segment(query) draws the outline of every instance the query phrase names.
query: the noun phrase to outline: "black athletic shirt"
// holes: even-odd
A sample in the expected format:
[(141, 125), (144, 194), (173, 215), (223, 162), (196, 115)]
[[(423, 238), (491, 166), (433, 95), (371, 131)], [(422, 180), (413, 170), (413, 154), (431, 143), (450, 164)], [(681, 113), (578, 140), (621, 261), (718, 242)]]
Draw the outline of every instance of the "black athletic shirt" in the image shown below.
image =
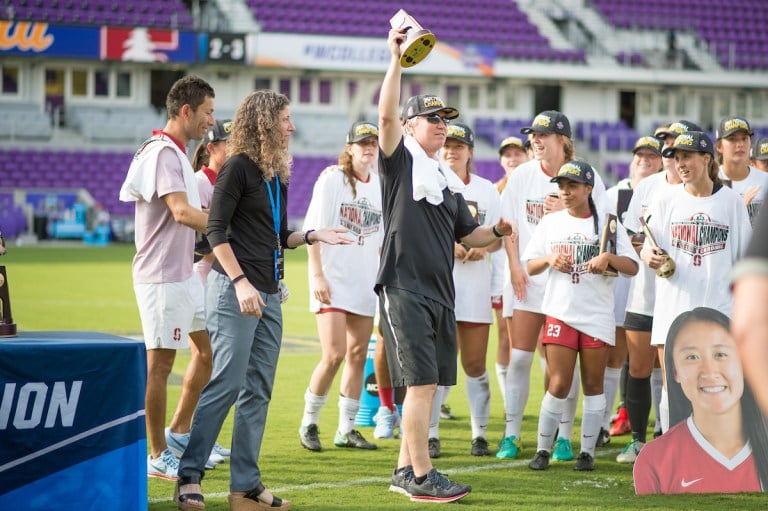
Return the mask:
[[(278, 282), (274, 280), (273, 252), (276, 247), (276, 239), (269, 196), (265, 186), (265, 181), (261, 170), (254, 162), (244, 155), (235, 155), (228, 159), (218, 174), (212, 197), (207, 227), (207, 237), (212, 247), (228, 242), (250, 283), (260, 291), (272, 294), (278, 291)], [(280, 189), (281, 223), (280, 237), (283, 248), (287, 248), (287, 238), (293, 231), (287, 230), (287, 187), (281, 183)], [(211, 268), (221, 273), (225, 273), (219, 262), (215, 261)], [(274, 197), (276, 176), (269, 183)]]
[(380, 266), (375, 289), (377, 294), (383, 285), (405, 290), (422, 295), (437, 301), (450, 308), (454, 308), (454, 286), (452, 272), (454, 257), (454, 242), (471, 233), (478, 225), (472, 216), (462, 195), (458, 193), (453, 193), (446, 187), (443, 191), (444, 202), (436, 206), (423, 199), (417, 202), (413, 200), (412, 175), (413, 158), (402, 140), (389, 158), (379, 155), (379, 171), (382, 189), (383, 222), (385, 231)]

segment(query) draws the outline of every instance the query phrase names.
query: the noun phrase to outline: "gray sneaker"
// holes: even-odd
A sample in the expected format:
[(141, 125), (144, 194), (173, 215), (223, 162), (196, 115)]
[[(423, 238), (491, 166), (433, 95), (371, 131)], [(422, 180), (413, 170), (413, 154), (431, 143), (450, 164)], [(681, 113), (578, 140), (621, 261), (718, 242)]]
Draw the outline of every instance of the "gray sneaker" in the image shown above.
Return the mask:
[(536, 452), (536, 453), (532, 461), (528, 465), (529, 468), (533, 470), (544, 470), (548, 469), (549, 465), (550, 457), (550, 453), (545, 450), (540, 450)]
[(408, 482), (413, 478), (413, 470), (411, 465), (407, 465), (407, 466), (394, 470), (391, 479), (391, 483), (389, 490), (393, 492), (402, 494), (410, 497), (410, 494), (407, 489)]
[(378, 449), (376, 445), (366, 440), (359, 431), (353, 429), (348, 434), (342, 434), (337, 431), (334, 441), (334, 446), (341, 447), (354, 448), (368, 450), (373, 450)]
[(594, 460), (592, 456), (585, 452), (581, 452), (577, 458), (577, 460), (574, 466), (574, 470), (579, 471), (590, 471), (594, 470), (595, 466)]
[(321, 451), (322, 447), (319, 438), (319, 432), (316, 424), (310, 424), (309, 426), (300, 428), (299, 433), (302, 446), (311, 451)]
[(430, 458), (439, 458), (441, 454), (441, 444), (439, 438), (428, 438), (428, 450)]
[(453, 482), (433, 468), (428, 473), (424, 481), (419, 485), (414, 476), (407, 482), (406, 489), (410, 495), (410, 500), (414, 502), (426, 502), (441, 503), (452, 502), (461, 499), (471, 492), (471, 486)]

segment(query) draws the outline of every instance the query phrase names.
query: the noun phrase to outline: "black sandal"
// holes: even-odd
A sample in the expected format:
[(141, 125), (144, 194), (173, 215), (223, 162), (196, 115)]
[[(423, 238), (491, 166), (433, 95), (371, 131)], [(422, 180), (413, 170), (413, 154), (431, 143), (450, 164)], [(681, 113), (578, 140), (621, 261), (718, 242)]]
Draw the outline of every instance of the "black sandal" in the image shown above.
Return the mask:
[[(205, 509), (204, 495), (198, 493), (181, 493), (181, 487), (186, 485), (197, 484), (199, 485), (201, 481), (200, 477), (194, 476), (189, 476), (187, 477), (179, 477), (175, 487), (173, 500), (177, 505), (179, 510), (184, 511), (201, 511)], [(197, 503), (193, 503), (189, 501), (197, 501)]]
[(229, 499), (230, 509), (234, 511), (278, 510), (289, 510), (292, 503), (288, 500), (284, 500), (272, 495), (272, 503), (268, 504), (258, 499), (259, 496), (267, 490), (260, 482), (255, 488), (248, 492), (244, 493), (234, 493), (229, 495)]

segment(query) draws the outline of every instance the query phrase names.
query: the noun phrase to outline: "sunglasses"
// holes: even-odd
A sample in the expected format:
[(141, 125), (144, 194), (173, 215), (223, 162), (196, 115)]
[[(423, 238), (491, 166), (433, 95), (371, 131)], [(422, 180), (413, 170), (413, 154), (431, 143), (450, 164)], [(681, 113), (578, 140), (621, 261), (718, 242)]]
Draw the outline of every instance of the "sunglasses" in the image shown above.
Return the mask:
[(436, 125), (442, 122), (447, 126), (450, 122), (450, 120), (437, 114), (433, 113), (428, 115), (422, 116), (423, 117), (431, 124)]

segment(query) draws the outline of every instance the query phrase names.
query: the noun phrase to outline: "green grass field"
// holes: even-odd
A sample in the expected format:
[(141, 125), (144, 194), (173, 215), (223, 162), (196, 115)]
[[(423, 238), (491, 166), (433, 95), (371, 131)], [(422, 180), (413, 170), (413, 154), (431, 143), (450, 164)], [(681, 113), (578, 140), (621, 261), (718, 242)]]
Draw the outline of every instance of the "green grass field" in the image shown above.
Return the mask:
[[(423, 507), (387, 490), (389, 476), (396, 460), (399, 444), (397, 440), (378, 440), (379, 450), (367, 452), (339, 449), (332, 446), (337, 418), (336, 400), (332, 396), (321, 415), (320, 430), (325, 449), (322, 453), (309, 453), (300, 446), (297, 434), (308, 377), (319, 357), (314, 319), (307, 309), (306, 250), (301, 249), (287, 252), (286, 280), (292, 294), (284, 309), (284, 343), (260, 462), (266, 485), (281, 497), (291, 499), (296, 510), (407, 510)], [(553, 463), (548, 472), (533, 472), (525, 466), (535, 451), (537, 414), (542, 394), (541, 374), (536, 361), (523, 431), (524, 448), (521, 460), (507, 461), (469, 456), (470, 428), (462, 377), (448, 399), (458, 420), (441, 422), (442, 457), (434, 462), (437, 468), (458, 480), (472, 484), (473, 493), (456, 505), (462, 509), (632, 510), (651, 509), (707, 510), (760, 509), (766, 505), (765, 497), (758, 494), (662, 496), (638, 497), (633, 493), (631, 467), (612, 461), (629, 437), (614, 438), (610, 445), (597, 451), (597, 469), (591, 473), (573, 472), (571, 463)], [(138, 336), (140, 325), (131, 282), (130, 262), (134, 252), (133, 246), (115, 245), (105, 248), (73, 247), (9, 247), (9, 253), (0, 260), (7, 268), (14, 320), (21, 331), (48, 330), (87, 330)], [(227, 463), (205, 474), (206, 510), (226, 510), (229, 469)], [(177, 509), (171, 500), (173, 483), (149, 479), (149, 510), (158, 511)], [(492, 374), (492, 417), (488, 432), (491, 444), (500, 438), (504, 430), (503, 409)], [(188, 356), (178, 356), (169, 393), (169, 417), (179, 393), (179, 384)], [(219, 440), (229, 445), (231, 421), (226, 422)], [(493, 331), (488, 367), (492, 370), (497, 336)], [(372, 429), (363, 429), (363, 433), (372, 441)]]

